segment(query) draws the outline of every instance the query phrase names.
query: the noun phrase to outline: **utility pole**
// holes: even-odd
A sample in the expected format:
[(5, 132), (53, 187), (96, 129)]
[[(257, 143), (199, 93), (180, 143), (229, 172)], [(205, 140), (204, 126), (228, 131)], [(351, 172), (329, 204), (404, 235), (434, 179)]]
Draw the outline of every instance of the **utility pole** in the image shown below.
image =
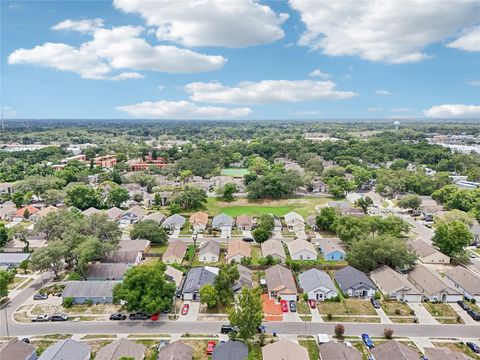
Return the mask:
[(10, 338), (9, 333), (8, 317), (7, 316), (7, 309), (5, 306), (4, 313), (6, 328), (7, 336), (8, 340)]

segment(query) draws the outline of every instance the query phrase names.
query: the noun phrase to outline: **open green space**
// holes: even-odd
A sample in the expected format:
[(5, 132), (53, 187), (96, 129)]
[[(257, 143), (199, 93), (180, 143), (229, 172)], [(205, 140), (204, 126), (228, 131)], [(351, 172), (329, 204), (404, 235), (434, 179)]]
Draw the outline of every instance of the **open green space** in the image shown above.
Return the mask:
[(226, 176), (238, 177), (242, 177), (250, 172), (249, 171), (249, 170), (245, 168), (225, 168), (221, 170), (221, 175)]

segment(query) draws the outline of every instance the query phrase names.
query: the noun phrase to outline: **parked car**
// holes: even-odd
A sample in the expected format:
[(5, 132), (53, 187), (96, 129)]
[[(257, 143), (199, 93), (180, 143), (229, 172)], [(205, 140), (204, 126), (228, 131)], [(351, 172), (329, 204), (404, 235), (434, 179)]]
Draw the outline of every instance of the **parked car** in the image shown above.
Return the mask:
[(255, 240), (251, 237), (244, 237), (241, 239), (245, 242), (254, 242)]
[(282, 312), (288, 312), (288, 302), (286, 300), (282, 300), (280, 301), (281, 307)]
[(35, 295), (34, 293), (33, 300), (44, 300), (48, 299), (48, 294), (36, 293)]
[(472, 342), (466, 342), (466, 345), (474, 352), (478, 354), (480, 354), (480, 347), (476, 344)]
[(187, 315), (187, 314), (189, 310), (189, 304), (184, 304), (182, 308), (181, 313), (183, 315)]
[(221, 334), (228, 334), (232, 332), (237, 332), (237, 330), (231, 325), (222, 325), (221, 328)]
[(159, 314), (157, 313), (153, 314), (152, 314), (150, 318), (152, 321), (157, 321), (159, 318)]
[(51, 316), (51, 321), (66, 321), (68, 320), (68, 316), (65, 314), (55, 314)]
[(469, 315), (476, 321), (480, 321), (480, 314), (477, 312), (471, 309), (468, 309), (467, 311), (468, 315)]
[(378, 309), (382, 306), (380, 306), (380, 302), (374, 298), (371, 298), (370, 300), (374, 308)]
[(374, 348), (375, 346), (372, 340), (368, 334), (365, 333), (361, 335), (362, 339), (362, 340), (366, 346), (370, 349)]
[(21, 341), (26, 343), (29, 344), (30, 342), (29, 338), (22, 338)]
[(467, 311), (469, 310), (469, 306), (463, 301), (457, 301), (457, 303), (463, 310)]
[(160, 340), (158, 345), (157, 346), (157, 350), (163, 349), (162, 348), (167, 346), (169, 343), (169, 341), (165, 340)]
[(311, 299), (309, 300), (308, 301), (309, 305), (311, 309), (315, 309), (317, 305), (315, 300)]
[(289, 303), (291, 313), (292, 312), (296, 312), (297, 310), (297, 309), (295, 301), (291, 300)]
[(31, 322), (46, 322), (50, 321), (51, 317), (49, 315), (45, 314), (41, 315), (39, 315), (34, 318), (32, 318)]
[(146, 320), (150, 317), (145, 313), (139, 312), (135, 313), (133, 313), (129, 315), (129, 319), (132, 320)]
[(212, 354), (214, 349), (216, 345), (216, 342), (212, 340), (213, 341), (208, 341), (207, 346), (206, 353), (207, 355), (211, 355)]
[(127, 316), (124, 314), (119, 313), (115, 313), (110, 316), (110, 320), (126, 320)]

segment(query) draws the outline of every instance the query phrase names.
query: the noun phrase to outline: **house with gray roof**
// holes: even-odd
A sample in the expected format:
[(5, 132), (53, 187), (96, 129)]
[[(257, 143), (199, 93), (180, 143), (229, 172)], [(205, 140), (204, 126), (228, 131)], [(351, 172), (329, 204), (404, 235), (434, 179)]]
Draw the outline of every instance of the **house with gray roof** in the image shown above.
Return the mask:
[(359, 350), (355, 348), (350, 346), (346, 346), (344, 343), (340, 342), (329, 341), (329, 342), (324, 343), (319, 346), (320, 360), (362, 360), (362, 355)]
[(127, 226), (138, 222), (146, 215), (146, 211), (140, 206), (136, 205), (138, 206), (134, 206), (127, 210), (120, 216), (119, 221), (120, 225)]
[(34, 360), (37, 359), (36, 350), (35, 346), (33, 344), (27, 343), (16, 338), (13, 338), (0, 345), (0, 359), (30, 360)]
[(480, 303), (480, 276), (476, 275), (471, 271), (462, 266), (456, 266), (456, 267), (445, 272), (445, 276), (444, 279), (446, 283), (451, 285), (455, 289), (459, 291), (463, 294), (466, 299), (475, 299), (477, 303)]
[(370, 298), (374, 297), (377, 288), (373, 282), (366, 276), (366, 274), (350, 266), (348, 266), (340, 270), (336, 271), (334, 276), (336, 281), (340, 287), (343, 292), (351, 297)]
[(173, 214), (165, 219), (162, 224), (162, 227), (166, 229), (173, 230), (179, 230), (184, 226), (186, 219), (186, 218), (178, 214)]
[(233, 218), (225, 213), (221, 213), (221, 214), (215, 216), (212, 220), (212, 228), (213, 228), (221, 230), (231, 230), (231, 229), (233, 225)]
[(93, 207), (91, 207), (82, 211), (82, 214), (86, 216), (92, 216), (92, 215), (101, 213), (101, 211)]
[(179, 341), (175, 341), (160, 349), (156, 360), (192, 360), (194, 351), (192, 347), (186, 344)]
[(154, 212), (152, 213), (151, 213), (142, 218), (141, 222), (142, 221), (150, 220), (156, 222), (157, 224), (161, 224), (164, 220), (166, 217), (163, 213), (159, 212)]
[(127, 339), (123, 338), (114, 341), (107, 345), (102, 348), (96, 353), (95, 360), (119, 360), (123, 358), (138, 360), (143, 360), (145, 355), (146, 347), (143, 345)]
[(201, 245), (198, 253), (199, 261), (207, 263), (212, 262), (217, 262), (219, 261), (220, 251), (220, 243), (214, 240), (208, 240), (210, 241), (203, 242)]
[(421, 292), (408, 280), (406, 276), (395, 271), (389, 267), (384, 265), (370, 272), (370, 277), (387, 298), (399, 301), (417, 303), (421, 302), (422, 298)]
[(66, 285), (62, 293), (62, 299), (68, 298), (72, 298), (75, 304), (83, 304), (85, 301), (90, 300), (95, 304), (103, 304), (112, 303), (113, 297), (113, 289), (115, 285), (120, 283), (120, 281), (67, 281)]
[(244, 287), (252, 288), (253, 286), (252, 277), (253, 271), (246, 267), (238, 263), (237, 268), (239, 272), (239, 278), (234, 284), (232, 287), (235, 293), (236, 292), (241, 292), (241, 289)]
[(414, 241), (409, 243), (410, 246), (417, 256), (420, 261), (427, 264), (450, 264), (450, 257), (444, 254), (432, 245), (420, 239)]
[[(114, 250), (114, 251), (109, 252), (103, 260), (104, 263), (121, 263), (135, 265), (139, 264), (142, 259), (142, 252), (133, 250), (133, 251)], [(132, 240), (127, 240), (130, 241)]]
[(408, 279), (422, 294), (423, 298), (433, 302), (437, 301), (446, 302), (455, 302), (463, 299), (463, 294), (459, 291), (451, 287), (442, 280), (439, 275), (424, 266), (425, 265), (418, 264), (408, 274)]
[(214, 349), (212, 356), (212, 360), (243, 360), (247, 359), (249, 351), (247, 346), (244, 342), (240, 341), (234, 341), (231, 340), (218, 344)]
[(79, 342), (72, 339), (65, 339), (57, 342), (45, 349), (45, 351), (40, 355), (39, 360), (90, 360), (91, 356), (91, 346), (84, 343)]
[(418, 360), (420, 357), (415, 349), (395, 340), (392, 340), (381, 344), (370, 350), (376, 360)]
[(299, 275), (299, 281), (304, 293), (308, 294), (308, 299), (318, 301), (322, 301), (339, 296), (335, 285), (329, 275), (325, 272), (321, 271), (317, 269), (311, 269), (304, 272)]
[(13, 268), (17, 268), (23, 261), (31, 259), (30, 258), (31, 254), (29, 253), (0, 253), (0, 268), (4, 268), (8, 269)]
[(86, 280), (93, 281), (106, 281), (110, 280), (115, 281), (119, 281), (123, 280), (124, 275), (131, 265), (123, 263), (94, 263), (89, 266), (87, 272), (86, 276)]
[(424, 347), (425, 353), (429, 360), (472, 360), (472, 358), (460, 352), (453, 351), (449, 348), (445, 347)]
[(182, 291), (183, 299), (187, 301), (189, 300), (194, 301), (200, 301), (200, 289), (203, 285), (208, 284), (213, 284), (215, 279), (218, 274), (219, 268), (204, 266), (206, 267), (195, 267), (191, 268), (187, 274), (183, 287)]

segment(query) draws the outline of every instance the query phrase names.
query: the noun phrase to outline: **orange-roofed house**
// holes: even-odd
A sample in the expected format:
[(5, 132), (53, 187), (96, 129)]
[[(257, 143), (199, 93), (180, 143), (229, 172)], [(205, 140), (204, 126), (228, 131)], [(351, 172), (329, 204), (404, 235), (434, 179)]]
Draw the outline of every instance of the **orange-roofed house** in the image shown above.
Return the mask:
[(208, 223), (208, 214), (204, 212), (199, 211), (195, 213), (194, 213), (190, 216), (189, 221), (194, 231), (199, 232), (203, 232), (205, 229)]
[[(31, 215), (36, 213), (40, 210), (32, 205), (28, 205), (26, 206), (21, 208), (16, 211), (15, 217), (18, 218), (24, 218), (25, 216), (26, 211), (27, 213), (27, 214)], [(28, 209), (28, 213), (27, 211)]]

